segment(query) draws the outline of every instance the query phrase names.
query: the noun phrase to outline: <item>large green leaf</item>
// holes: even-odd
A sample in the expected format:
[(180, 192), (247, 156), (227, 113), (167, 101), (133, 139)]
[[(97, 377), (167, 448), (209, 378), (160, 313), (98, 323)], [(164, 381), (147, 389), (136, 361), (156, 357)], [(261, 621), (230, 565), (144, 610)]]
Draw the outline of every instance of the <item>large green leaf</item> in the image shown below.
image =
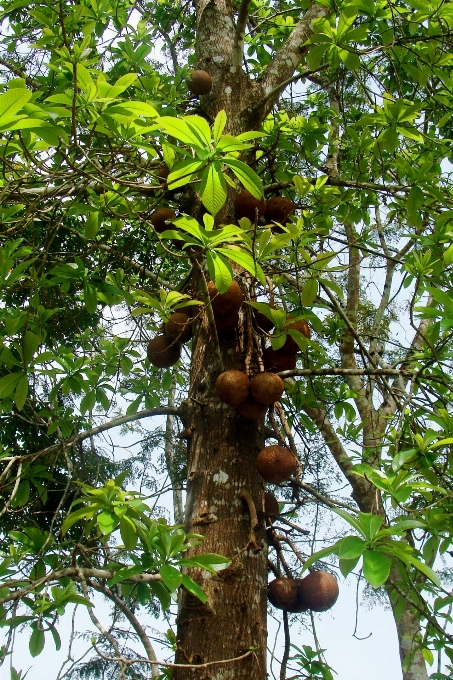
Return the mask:
[(266, 280), (265, 275), (260, 265), (256, 262), (254, 260), (252, 255), (236, 246), (230, 246), (228, 247), (222, 247), (216, 248), (216, 251), (221, 253), (243, 267), (248, 271), (261, 283), (265, 286), (266, 284)]
[(199, 149), (205, 149), (205, 145), (203, 143), (199, 133), (187, 124), (184, 119), (168, 116), (164, 116), (159, 119), (159, 126), (168, 134), (184, 143)]
[(345, 559), (349, 560), (357, 558), (362, 555), (366, 547), (365, 541), (359, 537), (354, 536), (346, 537), (340, 541), (338, 551), (338, 555), (340, 559)]
[(251, 168), (241, 161), (229, 158), (223, 158), (224, 164), (231, 168), (231, 169), (244, 187), (256, 198), (262, 198), (264, 194), (262, 183), (259, 177)]
[(222, 110), (218, 112), (213, 125), (213, 130), (214, 144), (218, 144), (219, 141), (225, 127), (227, 120), (227, 116), (225, 110)]
[(189, 128), (199, 139), (201, 146), (207, 150), (212, 149), (211, 140), (211, 131), (209, 126), (206, 120), (200, 116), (192, 115), (188, 115), (184, 119)]
[(226, 184), (225, 180), (218, 162), (213, 162), (204, 170), (201, 181), (200, 192), (203, 204), (210, 213), (215, 216), (221, 209), (225, 203), (227, 195)]
[(37, 627), (33, 631), (30, 638), (29, 643), (29, 648), (30, 654), (33, 658), (39, 655), (43, 651), (45, 643), (45, 635), (43, 630)]
[(171, 592), (175, 591), (181, 585), (182, 581), (182, 574), (179, 570), (174, 567), (170, 565), (164, 565), (159, 569), (159, 573), (164, 583)]
[(0, 95), (0, 126), (5, 124), (8, 120), (13, 119), (14, 115), (32, 98), (32, 92), (26, 89), (20, 88), (15, 88), (9, 90), (3, 94)]
[(218, 253), (215, 251), (208, 251), (206, 254), (206, 259), (209, 273), (217, 289), (221, 294), (226, 292), (232, 283), (233, 275), (231, 267), (227, 261)]
[(385, 583), (390, 573), (391, 563), (389, 559), (382, 553), (376, 550), (366, 550), (363, 554), (363, 573), (365, 578), (374, 588), (378, 588)]

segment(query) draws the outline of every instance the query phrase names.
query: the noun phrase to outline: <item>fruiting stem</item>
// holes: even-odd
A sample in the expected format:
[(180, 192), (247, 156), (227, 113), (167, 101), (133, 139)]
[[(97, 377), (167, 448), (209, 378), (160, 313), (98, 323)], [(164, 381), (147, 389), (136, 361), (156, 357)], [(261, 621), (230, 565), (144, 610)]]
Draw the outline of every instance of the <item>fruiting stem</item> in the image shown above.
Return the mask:
[(247, 504), (249, 512), (250, 518), (250, 535), (248, 543), (245, 549), (251, 548), (255, 551), (259, 551), (261, 549), (257, 542), (256, 537), (257, 531), (259, 527), (259, 521), (257, 515), (256, 507), (254, 503), (253, 499), (251, 495), (247, 490), (240, 491), (239, 497), (244, 500)]

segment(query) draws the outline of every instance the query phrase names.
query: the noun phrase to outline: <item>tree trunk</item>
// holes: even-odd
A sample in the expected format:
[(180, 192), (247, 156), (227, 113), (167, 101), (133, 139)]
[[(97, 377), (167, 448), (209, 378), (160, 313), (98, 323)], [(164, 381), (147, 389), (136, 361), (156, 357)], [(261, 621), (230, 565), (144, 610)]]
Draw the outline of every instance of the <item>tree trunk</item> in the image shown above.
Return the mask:
[[(403, 680), (428, 680), (426, 664), (416, 639), (420, 637), (420, 627), (413, 608), (407, 606), (402, 615), (398, 619), (395, 615), (395, 609), (392, 608), (395, 620), (398, 636), (400, 657), (403, 671)], [(409, 653), (409, 659), (405, 658)]]
[[(202, 587), (207, 597), (206, 605), (183, 589), (180, 594), (178, 621), (178, 641), (177, 662), (196, 664), (237, 658), (252, 650), (245, 658), (200, 669), (175, 669), (175, 680), (206, 680), (263, 680), (266, 676), (267, 555), (264, 523), (262, 519), (256, 532), (251, 531), (251, 518), (248, 506), (241, 497), (241, 492), (249, 492), (257, 511), (263, 510), (263, 483), (256, 470), (255, 459), (264, 442), (263, 421), (247, 420), (237, 414), (234, 408), (221, 402), (215, 394), (215, 381), (222, 369), (218, 366), (214, 335), (205, 315), (195, 330), (192, 353), (190, 398), (186, 406), (185, 426), (193, 428), (188, 448), (186, 531), (204, 535), (205, 541), (188, 551), (188, 555), (213, 552), (229, 557), (232, 561), (229, 567), (215, 575), (201, 570), (190, 573)], [(244, 370), (246, 326), (244, 319), (238, 333), (220, 340), (223, 368)]]

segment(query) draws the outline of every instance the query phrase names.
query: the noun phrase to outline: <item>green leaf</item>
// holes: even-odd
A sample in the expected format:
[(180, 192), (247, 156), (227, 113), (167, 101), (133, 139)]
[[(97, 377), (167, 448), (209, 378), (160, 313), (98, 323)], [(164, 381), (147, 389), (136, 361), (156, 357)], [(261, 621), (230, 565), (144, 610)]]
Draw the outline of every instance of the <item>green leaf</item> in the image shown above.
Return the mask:
[(338, 555), (340, 559), (352, 560), (361, 556), (366, 548), (366, 542), (359, 537), (353, 536), (349, 536), (341, 540), (339, 544)]
[(38, 656), (44, 649), (45, 641), (44, 631), (37, 628), (35, 628), (32, 633), (29, 642), (29, 648), (30, 654), (33, 658)]
[(175, 189), (185, 185), (191, 181), (195, 173), (202, 169), (205, 163), (201, 161), (194, 161), (192, 158), (181, 162), (175, 165), (172, 171), (167, 178), (167, 182), (170, 189)]
[(22, 507), (26, 505), (29, 499), (30, 493), (30, 484), (28, 480), (21, 480), (17, 489), (13, 497), (12, 496), (11, 507), (16, 508)]
[(35, 353), (39, 347), (41, 343), (41, 337), (29, 330), (24, 333), (22, 340), (22, 351), (23, 359), (25, 366), (29, 365)]
[(259, 177), (251, 168), (241, 161), (229, 158), (223, 158), (224, 164), (230, 167), (243, 186), (256, 198), (261, 199), (264, 195), (263, 187)]
[(180, 560), (180, 564), (187, 566), (198, 566), (213, 572), (221, 571), (226, 568), (231, 564), (231, 560), (220, 555), (207, 553), (208, 554), (203, 554), (189, 558)]
[(167, 589), (162, 582), (158, 581), (153, 581), (148, 584), (149, 591), (155, 595), (159, 600), (161, 605), (164, 610), (168, 610), (171, 603), (171, 599), (170, 594)]
[(27, 375), (24, 375), (17, 384), (14, 398), (15, 404), (18, 410), (21, 411), (26, 401), (28, 394), (29, 385), (28, 384), (28, 379)]
[(116, 527), (118, 523), (118, 519), (116, 515), (108, 511), (102, 511), (97, 517), (97, 523), (102, 534), (107, 535), (111, 533)]
[(86, 284), (84, 287), (84, 300), (85, 306), (87, 310), (90, 314), (95, 314), (97, 307), (97, 295), (96, 288), (90, 284)]
[(202, 175), (200, 188), (200, 192), (203, 204), (210, 213), (215, 216), (221, 209), (225, 203), (227, 195), (226, 184), (225, 180), (218, 162), (213, 162), (205, 169)]
[(183, 576), (181, 572), (173, 566), (169, 565), (164, 565), (159, 569), (159, 573), (164, 583), (170, 591), (170, 592), (174, 592), (181, 585)]
[(344, 510), (340, 508), (332, 508), (332, 511), (336, 513), (346, 521), (359, 533), (365, 538), (366, 538), (363, 528), (357, 518), (352, 515)]
[[(53, 638), (56, 650), (58, 652), (61, 648), (61, 639), (59, 634), (55, 626), (50, 626), (50, 630)], [(86, 598), (81, 598), (84, 599)]]
[(120, 534), (124, 545), (127, 550), (134, 550), (137, 544), (138, 537), (137, 535), (135, 526), (131, 520), (126, 517), (122, 517), (120, 520)]
[(205, 145), (202, 141), (198, 132), (187, 124), (184, 119), (164, 116), (159, 119), (159, 124), (166, 133), (184, 143), (199, 149), (205, 149)]
[(225, 127), (227, 120), (227, 116), (225, 110), (221, 109), (218, 113), (215, 119), (213, 126), (213, 132), (214, 142), (216, 146), (219, 141)]
[(358, 563), (360, 559), (360, 556), (352, 559), (340, 559), (339, 563), (339, 567), (341, 572), (344, 577), (347, 577), (351, 573)]
[(252, 255), (236, 246), (216, 248), (216, 251), (221, 253), (241, 266), (252, 274), (258, 281), (264, 285), (266, 285), (266, 280), (265, 275), (260, 265), (256, 262), (254, 260)]
[(64, 536), (73, 524), (84, 518), (90, 519), (97, 511), (99, 509), (95, 507), (88, 507), (90, 508), (83, 507), (71, 513), (66, 519), (63, 523), (61, 530), (62, 536)]
[(209, 274), (220, 294), (225, 293), (231, 285), (233, 277), (232, 269), (228, 263), (220, 254), (215, 251), (208, 251), (206, 254), (206, 258)]
[(303, 306), (308, 306), (312, 305), (315, 300), (318, 293), (318, 282), (315, 278), (311, 278), (306, 280), (303, 286), (301, 295), (301, 299)]
[(201, 146), (208, 151), (212, 148), (211, 141), (211, 131), (208, 123), (203, 117), (195, 115), (189, 115), (184, 118), (187, 125), (198, 137), (200, 141)]
[(31, 99), (32, 95), (31, 91), (21, 88), (9, 89), (6, 93), (0, 95), (0, 125), (2, 125), (8, 120), (12, 119), (15, 114)]
[(379, 515), (375, 515), (371, 513), (365, 513), (359, 512), (359, 517), (360, 523), (363, 529), (365, 534), (365, 538), (370, 541), (375, 537), (379, 530), (383, 522), (383, 518)]
[(306, 571), (309, 567), (322, 558), (332, 554), (336, 554), (339, 546), (339, 541), (335, 544), (327, 547), (313, 554), (305, 561), (303, 566), (302, 573)]
[(0, 399), (3, 399), (9, 396), (14, 391), (16, 386), (25, 374), (21, 371), (7, 374), (0, 379)]
[(191, 593), (199, 599), (202, 603), (206, 603), (207, 599), (205, 594), (201, 587), (192, 579), (184, 574), (182, 577), (182, 585)]
[(363, 573), (365, 578), (374, 588), (378, 588), (385, 583), (390, 573), (391, 563), (389, 559), (384, 555), (376, 550), (366, 550), (363, 554)]
[(99, 222), (99, 213), (100, 212), (96, 211), (89, 214), (86, 220), (85, 225), (85, 237), (90, 240), (94, 238), (97, 234), (99, 230), (100, 223)]

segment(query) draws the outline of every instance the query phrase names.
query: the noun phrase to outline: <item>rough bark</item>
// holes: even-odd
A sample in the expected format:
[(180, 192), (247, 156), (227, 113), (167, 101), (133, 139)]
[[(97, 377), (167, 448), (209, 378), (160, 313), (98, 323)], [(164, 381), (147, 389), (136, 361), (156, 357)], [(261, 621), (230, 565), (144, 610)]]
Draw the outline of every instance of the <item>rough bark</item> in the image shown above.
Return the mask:
[[(204, 535), (205, 541), (189, 551), (188, 556), (199, 553), (216, 552), (231, 558), (231, 566), (215, 575), (201, 570), (194, 575), (208, 597), (205, 605), (186, 591), (181, 591), (178, 618), (178, 643), (177, 662), (193, 664), (238, 657), (253, 648), (254, 652), (242, 660), (202, 669), (176, 669), (175, 680), (197, 679), (228, 680), (263, 680), (266, 674), (267, 556), (264, 522), (260, 523), (256, 532), (252, 531), (249, 507), (240, 496), (243, 491), (249, 493), (257, 510), (263, 510), (263, 483), (256, 470), (255, 459), (264, 442), (264, 422), (247, 420), (237, 414), (234, 408), (222, 403), (215, 394), (214, 386), (219, 371), (213, 359), (213, 334), (206, 316), (194, 332), (190, 395), (185, 414), (186, 424), (193, 432), (188, 448), (188, 469), (186, 515), (186, 531)], [(244, 327), (239, 333), (220, 341), (224, 369), (245, 369)]]

